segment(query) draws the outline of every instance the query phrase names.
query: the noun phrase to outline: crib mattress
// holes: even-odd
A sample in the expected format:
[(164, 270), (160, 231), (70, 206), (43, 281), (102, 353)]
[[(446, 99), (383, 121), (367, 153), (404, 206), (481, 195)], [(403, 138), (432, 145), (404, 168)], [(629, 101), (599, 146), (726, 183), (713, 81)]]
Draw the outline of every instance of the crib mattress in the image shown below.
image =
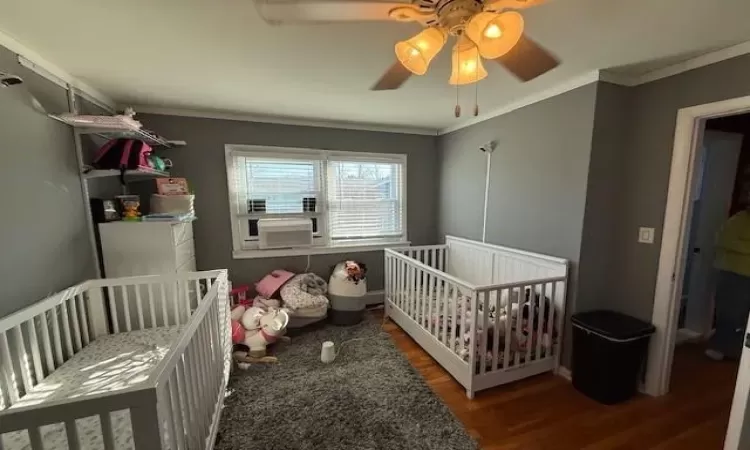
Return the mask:
[[(166, 355), (182, 330), (183, 326), (174, 326), (128, 332), (105, 336), (94, 341), (51, 374), (9, 409), (42, 404), (68, 398), (80, 398), (97, 394), (112, 393), (122, 389), (131, 388), (148, 379), (151, 372)], [(99, 417), (89, 417), (77, 420), (77, 425), (81, 449), (104, 449)], [(114, 411), (110, 415), (116, 449), (134, 449), (129, 411)], [(67, 440), (64, 424), (52, 424), (40, 428), (45, 449), (67, 449)], [(31, 450), (28, 434), (24, 431), (3, 434), (4, 450)]]

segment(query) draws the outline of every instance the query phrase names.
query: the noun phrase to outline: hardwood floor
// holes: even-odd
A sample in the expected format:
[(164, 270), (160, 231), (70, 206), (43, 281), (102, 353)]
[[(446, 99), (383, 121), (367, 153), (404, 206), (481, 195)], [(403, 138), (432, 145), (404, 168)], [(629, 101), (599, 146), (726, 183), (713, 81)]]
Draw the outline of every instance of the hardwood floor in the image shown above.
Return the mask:
[(474, 400), (467, 399), (463, 388), (395, 324), (389, 321), (385, 325), (385, 329), (415, 368), (419, 370), (433, 390), (439, 395), (485, 450), (512, 449), (534, 450), (549, 449), (612, 449), (709, 450), (722, 448), (733, 393), (737, 364), (729, 362), (714, 362), (707, 359), (697, 345), (678, 346), (673, 373), (673, 387), (669, 395), (659, 398), (640, 396), (622, 405), (610, 406), (601, 405), (577, 392), (568, 381), (551, 374), (542, 375), (477, 393)]

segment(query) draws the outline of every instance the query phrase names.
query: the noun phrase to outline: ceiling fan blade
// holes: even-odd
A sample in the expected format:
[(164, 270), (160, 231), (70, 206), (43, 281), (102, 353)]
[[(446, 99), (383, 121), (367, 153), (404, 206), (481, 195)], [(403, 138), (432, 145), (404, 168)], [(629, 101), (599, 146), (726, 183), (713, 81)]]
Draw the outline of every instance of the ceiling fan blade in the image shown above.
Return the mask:
[(484, 10), (486, 11), (499, 12), (510, 9), (517, 10), (531, 8), (545, 3), (549, 0), (487, 0), (484, 4)]
[(279, 0), (255, 0), (256, 7), (260, 15), (267, 23), (275, 25), (293, 23), (326, 23), (348, 21), (386, 21), (391, 20), (389, 14), (394, 8), (413, 7), (415, 11), (419, 9), (408, 2), (377, 0)]
[(412, 72), (405, 68), (400, 62), (396, 61), (371, 88), (372, 91), (392, 90), (397, 89), (412, 76)]
[(559, 65), (560, 61), (553, 55), (528, 37), (523, 35), (517, 44), (506, 54), (496, 59), (495, 60), (523, 82), (529, 81), (553, 69)]

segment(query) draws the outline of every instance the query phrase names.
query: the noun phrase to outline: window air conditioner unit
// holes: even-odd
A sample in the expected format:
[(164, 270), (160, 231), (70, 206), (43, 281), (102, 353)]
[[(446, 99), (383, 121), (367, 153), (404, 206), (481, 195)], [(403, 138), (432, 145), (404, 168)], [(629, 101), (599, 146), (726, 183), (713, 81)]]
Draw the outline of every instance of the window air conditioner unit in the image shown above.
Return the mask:
[(258, 223), (259, 249), (293, 248), (304, 247), (309, 247), (313, 245), (313, 229), (312, 220), (307, 218), (270, 218), (266, 219), (260, 219)]

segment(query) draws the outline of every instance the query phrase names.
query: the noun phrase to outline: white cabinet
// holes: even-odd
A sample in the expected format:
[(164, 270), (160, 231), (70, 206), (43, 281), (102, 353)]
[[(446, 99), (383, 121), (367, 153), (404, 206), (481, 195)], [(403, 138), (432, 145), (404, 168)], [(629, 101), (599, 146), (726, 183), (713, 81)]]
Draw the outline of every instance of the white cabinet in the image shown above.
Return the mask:
[(196, 270), (192, 223), (150, 222), (129, 222), (124, 221), (99, 224), (104, 266), (106, 277), (119, 277), (171, 273), (179, 271), (192, 271)]
[[(104, 271), (107, 278), (162, 274), (196, 270), (195, 252), (192, 223), (150, 222), (122, 222), (107, 222), (99, 225)], [(174, 311), (180, 311), (185, 314), (197, 306), (196, 284), (175, 284), (154, 285), (152, 288), (155, 295), (153, 306), (158, 325), (163, 326), (184, 323), (184, 317), (175, 317)], [(138, 287), (142, 292), (136, 293), (132, 285), (127, 293), (116, 291), (111, 294), (122, 299), (150, 298), (145, 286)], [(131, 317), (137, 317), (136, 302), (130, 302)], [(118, 315), (118, 323), (124, 323), (125, 318), (122, 312)], [(143, 307), (151, 309), (150, 304)]]

